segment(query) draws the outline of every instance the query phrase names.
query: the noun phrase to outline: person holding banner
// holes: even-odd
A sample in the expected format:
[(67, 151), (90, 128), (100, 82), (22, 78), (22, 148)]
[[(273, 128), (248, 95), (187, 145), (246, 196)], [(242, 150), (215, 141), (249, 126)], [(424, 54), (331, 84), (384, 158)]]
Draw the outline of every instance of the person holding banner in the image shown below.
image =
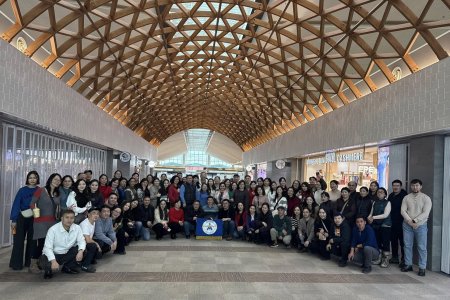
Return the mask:
[(217, 217), (219, 210), (218, 205), (214, 203), (214, 198), (211, 196), (210, 195), (207, 199), (207, 205), (203, 206), (204, 216), (206, 218), (213, 219), (217, 219)]
[(193, 231), (195, 232), (197, 220), (198, 218), (202, 218), (204, 217), (204, 213), (199, 200), (195, 200), (191, 206), (186, 209), (186, 211), (184, 223), (184, 230), (186, 239), (190, 239), (190, 235)]

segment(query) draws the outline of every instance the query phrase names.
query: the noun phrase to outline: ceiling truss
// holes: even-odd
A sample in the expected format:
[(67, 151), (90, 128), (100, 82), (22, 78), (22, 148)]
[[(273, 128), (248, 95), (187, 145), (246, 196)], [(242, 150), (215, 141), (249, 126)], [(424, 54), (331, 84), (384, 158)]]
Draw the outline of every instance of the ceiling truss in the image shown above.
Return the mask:
[[(357, 83), (362, 81), (372, 93), (379, 88), (371, 76), (375, 70), (380, 71), (389, 83), (396, 81), (388, 62), (397, 59), (402, 60), (411, 73), (421, 69), (410, 54), (419, 39), (427, 43), (438, 60), (446, 58), (448, 53), (437, 39), (435, 29), (450, 28), (450, 2), (446, 0), (424, 0), (421, 9), (412, 9), (405, 0), (223, 0), (203, 1), (171, 0), (56, 0), (34, 1), (26, 7), (18, 0), (0, 1), (0, 9), (8, 4), (16, 21), (0, 36), (10, 43), (23, 31), (33, 31), (37, 36), (24, 52), (30, 58), (42, 47), (49, 47), (50, 54), (40, 63), (47, 70), (57, 61), (63, 63), (53, 75), (64, 80), (90, 101), (153, 144), (158, 145), (173, 134), (191, 128), (205, 128), (222, 133), (237, 143), (243, 150), (247, 150), (317, 118), (364, 95)], [(428, 17), (438, 7), (442, 12), (443, 18)], [(398, 39), (402, 33), (408, 38)]]

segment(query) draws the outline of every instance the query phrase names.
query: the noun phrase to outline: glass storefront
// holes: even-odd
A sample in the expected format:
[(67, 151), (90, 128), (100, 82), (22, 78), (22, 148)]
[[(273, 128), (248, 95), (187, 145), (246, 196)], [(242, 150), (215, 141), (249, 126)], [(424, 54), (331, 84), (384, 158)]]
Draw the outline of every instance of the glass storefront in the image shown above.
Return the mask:
[(62, 175), (71, 175), (75, 179), (77, 174), (87, 169), (91, 169), (95, 178), (106, 171), (106, 151), (77, 143), (17, 126), (4, 123), (2, 135), (2, 164), (0, 189), (1, 193), (0, 208), (2, 220), (0, 223), (1, 235), (0, 246), (6, 246), (11, 244), (9, 220), (9, 216), (13, 200), (18, 189), (24, 185), (27, 173), (32, 170), (36, 170), (39, 174), (41, 179), (41, 186), (45, 185), (47, 179), (49, 175), (56, 172)]
[[(379, 154), (378, 147), (368, 147), (342, 151), (330, 151), (316, 156), (306, 157), (304, 167), (304, 181), (308, 181), (308, 177), (316, 176), (319, 172), (328, 184), (332, 180), (337, 180), (339, 183), (339, 189), (347, 185), (349, 181), (356, 181), (359, 187), (364, 186), (369, 186), (371, 181), (378, 180), (379, 178), (378, 170), (379, 164)], [(383, 167), (383, 173), (387, 172), (388, 169), (386, 165), (386, 153), (383, 153)]]

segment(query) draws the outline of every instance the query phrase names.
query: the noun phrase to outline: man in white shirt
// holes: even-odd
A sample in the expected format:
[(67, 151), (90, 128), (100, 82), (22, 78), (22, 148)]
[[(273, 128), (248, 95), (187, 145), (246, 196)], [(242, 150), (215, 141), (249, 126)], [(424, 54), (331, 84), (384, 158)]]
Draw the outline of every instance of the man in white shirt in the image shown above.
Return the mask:
[(45, 239), (45, 243), (43, 249), (43, 254), (40, 259), (40, 264), (44, 271), (44, 279), (50, 279), (53, 275), (53, 271), (57, 271), (61, 267), (62, 272), (70, 274), (76, 274), (80, 272), (77, 268), (77, 263), (82, 261), (83, 257), (83, 253), (86, 247), (86, 243), (81, 229), (79, 225), (74, 224), (75, 216), (74, 212), (70, 210), (63, 211), (61, 219), (62, 221), (52, 226), (48, 231)]
[(99, 217), (99, 208), (94, 207), (89, 209), (88, 213), (88, 217), (82, 222), (80, 224), (81, 229), (86, 242), (86, 249), (83, 261), (81, 265), (81, 270), (91, 273), (97, 272), (95, 268), (90, 265), (92, 264), (96, 264), (96, 259), (97, 253), (101, 252), (101, 248), (99, 244), (93, 240), (93, 236), (95, 231), (95, 223)]

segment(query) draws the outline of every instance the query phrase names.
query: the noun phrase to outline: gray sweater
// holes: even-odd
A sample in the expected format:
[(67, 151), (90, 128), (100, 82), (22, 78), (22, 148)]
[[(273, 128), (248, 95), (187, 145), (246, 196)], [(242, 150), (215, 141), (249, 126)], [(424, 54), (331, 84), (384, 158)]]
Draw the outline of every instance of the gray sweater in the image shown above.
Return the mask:
[(107, 244), (110, 245), (114, 242), (116, 241), (116, 236), (112, 223), (112, 219), (110, 218), (105, 219), (99, 218), (95, 223), (94, 239), (102, 241)]
[(314, 236), (314, 225), (315, 221), (313, 218), (309, 218), (308, 222), (307, 223), (303, 217), (299, 222), (299, 227), (298, 229), (299, 233), (303, 235), (305, 239), (305, 241), (309, 241), (310, 242), (313, 240)]

